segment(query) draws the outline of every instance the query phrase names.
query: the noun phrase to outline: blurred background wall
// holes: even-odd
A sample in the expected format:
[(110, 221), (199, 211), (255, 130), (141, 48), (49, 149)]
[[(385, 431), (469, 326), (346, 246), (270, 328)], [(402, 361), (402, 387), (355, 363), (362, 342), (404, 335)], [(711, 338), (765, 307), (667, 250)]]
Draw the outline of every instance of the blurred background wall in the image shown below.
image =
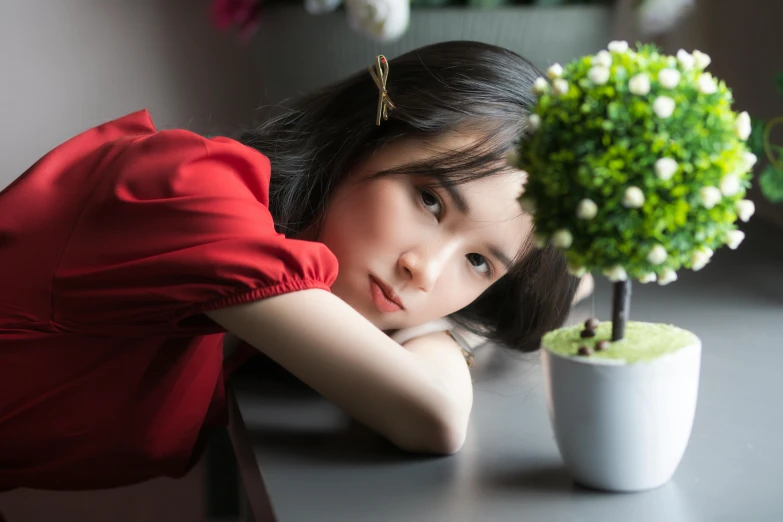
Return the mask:
[(181, 127), (200, 132), (220, 133), (248, 123), (258, 97), (260, 71), (255, 67), (252, 46), (239, 46), (231, 35), (214, 31), (209, 16), (209, 0), (0, 0), (0, 188), (9, 183), (48, 150), (86, 128), (143, 108), (149, 108), (158, 128)]

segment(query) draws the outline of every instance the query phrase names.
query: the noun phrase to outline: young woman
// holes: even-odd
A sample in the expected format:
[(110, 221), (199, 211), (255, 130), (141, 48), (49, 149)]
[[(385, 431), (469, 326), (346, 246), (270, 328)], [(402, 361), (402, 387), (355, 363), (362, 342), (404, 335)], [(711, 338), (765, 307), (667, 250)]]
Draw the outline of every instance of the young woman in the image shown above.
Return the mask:
[[(224, 378), (253, 352), (261, 351), (357, 419), (405, 450), (451, 454), (462, 446), (472, 402), (471, 381), (462, 352), (445, 326), (426, 327), (441, 318), (512, 349), (536, 350), (542, 334), (565, 321), (576, 286), (556, 249), (532, 247), (530, 219), (516, 203), (524, 175), (508, 168), (504, 159), (522, 134), (537, 69), (510, 51), (478, 43), (452, 42), (426, 47), (363, 71), (334, 86), (304, 98), (241, 139), (205, 138), (184, 130), (157, 131), (145, 110), (88, 130), (51, 151), (0, 194), (0, 488), (90, 488), (116, 486), (163, 475), (182, 476), (197, 457), (205, 428), (225, 423)], [(247, 342), (224, 357), (222, 339), (225, 331)]]

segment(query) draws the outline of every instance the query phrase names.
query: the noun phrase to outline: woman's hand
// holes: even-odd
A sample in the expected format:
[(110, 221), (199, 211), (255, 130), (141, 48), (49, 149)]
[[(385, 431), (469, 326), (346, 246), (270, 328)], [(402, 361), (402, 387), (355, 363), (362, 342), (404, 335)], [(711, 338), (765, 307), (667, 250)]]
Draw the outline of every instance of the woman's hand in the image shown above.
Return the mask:
[(572, 305), (575, 305), (592, 294), (594, 289), (594, 280), (592, 276), (588, 273), (583, 276), (580, 281), (575, 294), (572, 301)]
[(464, 440), (471, 400), (470, 381), (458, 348), (437, 334), (409, 341), (404, 349), (343, 301), (327, 291), (313, 289), (294, 292), (250, 303), (207, 312), (208, 316), (229, 331), (258, 349), (363, 424), (376, 431), (399, 447), (408, 451), (447, 454), (457, 452)]

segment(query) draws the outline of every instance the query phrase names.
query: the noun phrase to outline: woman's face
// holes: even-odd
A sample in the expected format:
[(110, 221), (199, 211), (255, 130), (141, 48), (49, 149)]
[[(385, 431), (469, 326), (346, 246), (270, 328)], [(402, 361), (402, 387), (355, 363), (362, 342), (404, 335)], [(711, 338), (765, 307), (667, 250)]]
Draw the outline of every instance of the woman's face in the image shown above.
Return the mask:
[(509, 263), (516, 257), (532, 230), (530, 217), (522, 212), (516, 200), (523, 182), (522, 173), (513, 171), (462, 184), (449, 189), (438, 187), (430, 180), (405, 175), (368, 178), (374, 173), (410, 162), (434, 157), (461, 147), (469, 147), (474, 140), (464, 137), (448, 137), (434, 143), (396, 142), (378, 151), (356, 168), (346, 183), (336, 191), (328, 209), (320, 240), (334, 253), (339, 262), (339, 274), (331, 290), (381, 329), (386, 331), (414, 326), (446, 316), (466, 306), (507, 272)]

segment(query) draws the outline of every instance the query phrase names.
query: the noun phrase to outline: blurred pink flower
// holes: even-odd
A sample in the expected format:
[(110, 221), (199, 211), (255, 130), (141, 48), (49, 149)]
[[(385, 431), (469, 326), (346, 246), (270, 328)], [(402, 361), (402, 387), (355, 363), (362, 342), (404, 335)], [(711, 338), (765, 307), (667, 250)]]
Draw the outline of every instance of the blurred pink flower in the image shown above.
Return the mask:
[(213, 24), (220, 30), (225, 30), (234, 26), (238, 26), (240, 38), (244, 41), (249, 40), (258, 28), (261, 8), (261, 0), (213, 0), (212, 4), (211, 13)]

